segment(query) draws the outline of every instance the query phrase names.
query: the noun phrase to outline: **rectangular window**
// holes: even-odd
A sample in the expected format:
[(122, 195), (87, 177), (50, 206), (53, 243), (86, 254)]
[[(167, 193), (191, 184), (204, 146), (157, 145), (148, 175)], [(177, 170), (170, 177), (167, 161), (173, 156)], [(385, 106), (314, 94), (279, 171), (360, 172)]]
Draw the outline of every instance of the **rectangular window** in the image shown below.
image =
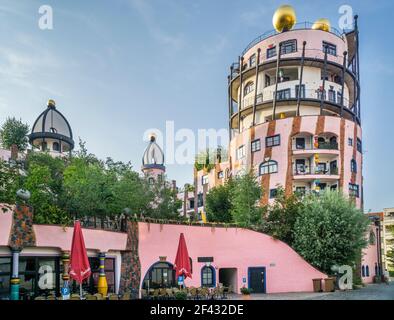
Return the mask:
[(299, 89), (299, 85), (297, 85), (296, 84), (295, 89), (296, 98), (298, 98), (299, 94), (299, 90), (301, 94), (300, 96), (301, 98), (305, 98), (305, 85), (301, 85), (301, 92)]
[(306, 193), (306, 187), (296, 187), (296, 188), (295, 192), (299, 195), (305, 195)]
[(290, 99), (291, 95), (291, 90), (289, 89), (285, 89), (281, 90), (278, 90), (277, 92), (276, 99), (279, 100), (286, 100)]
[(209, 178), (208, 180), (208, 175), (204, 175), (203, 177), (202, 175), (202, 183), (203, 185), (208, 184)]
[(305, 138), (301, 137), (297, 138), (296, 139), (296, 149), (299, 149), (304, 150), (306, 147), (306, 143)]
[(269, 75), (265, 75), (265, 87), (272, 85), (271, 84), (271, 79)]
[(349, 195), (355, 197), (359, 198), (359, 185), (355, 184), (349, 183)]
[(297, 50), (297, 41), (295, 40), (289, 40), (281, 43), (281, 55), (286, 54), (287, 54), (298, 51)]
[(267, 51), (267, 55), (266, 53), (267, 59), (274, 57), (275, 55), (276, 57), (276, 48), (275, 46), (271, 48), (268, 48)]
[(318, 163), (318, 164), (316, 168), (316, 173), (321, 174), (325, 174), (327, 169), (326, 163)]
[(325, 53), (327, 50), (327, 54), (335, 56), (337, 55), (337, 49), (336, 45), (323, 41), (323, 52)]
[(190, 199), (189, 201), (189, 205), (190, 209), (194, 209), (194, 202), (195, 204), (194, 199)]
[(224, 178), (224, 174), (223, 171), (219, 171), (221, 172), (218, 172), (218, 179), (223, 179)]
[(277, 194), (277, 189), (270, 189), (270, 199), (276, 198)]
[(256, 62), (256, 54), (253, 54), (249, 59), (249, 67), (251, 67), (255, 66)]
[(362, 153), (362, 142), (358, 137), (357, 139), (357, 151), (361, 153)]
[(274, 136), (266, 137), (266, 147), (268, 147), (279, 146), (280, 144), (280, 135), (276, 135)]
[(335, 91), (331, 89), (328, 92), (328, 100), (331, 102), (336, 103), (336, 91)]
[(242, 146), (240, 146), (237, 150), (237, 159), (239, 160), (244, 158), (245, 156), (245, 148), (243, 144)]
[[(342, 95), (340, 91), (338, 91), (337, 94), (337, 100), (340, 105), (342, 102)], [(344, 100), (343, 103), (345, 102)]]
[(10, 288), (11, 267), (11, 257), (0, 257), (0, 300), (9, 298)]
[(357, 163), (355, 159), (352, 159), (351, 162), (351, 172), (356, 173), (357, 173)]
[(258, 139), (251, 142), (251, 150), (252, 152), (256, 152), (261, 150), (261, 143), (260, 139)]
[(348, 146), (353, 146), (353, 139), (352, 138), (348, 138)]

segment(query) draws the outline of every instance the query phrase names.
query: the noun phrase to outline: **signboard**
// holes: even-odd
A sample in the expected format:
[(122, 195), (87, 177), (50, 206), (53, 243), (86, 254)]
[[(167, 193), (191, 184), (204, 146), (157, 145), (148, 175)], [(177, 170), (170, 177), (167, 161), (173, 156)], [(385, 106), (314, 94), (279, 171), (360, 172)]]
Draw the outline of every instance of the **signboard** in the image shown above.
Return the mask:
[(242, 282), (244, 283), (248, 282), (247, 281), (246, 277), (243, 277)]
[(178, 285), (180, 286), (184, 284), (184, 276), (178, 276)]
[(69, 300), (70, 298), (70, 289), (67, 287), (62, 287), (61, 289), (61, 293), (63, 300)]
[(197, 260), (198, 258), (198, 262), (207, 263), (207, 262), (211, 263), (215, 260), (214, 259), (213, 257), (198, 257)]

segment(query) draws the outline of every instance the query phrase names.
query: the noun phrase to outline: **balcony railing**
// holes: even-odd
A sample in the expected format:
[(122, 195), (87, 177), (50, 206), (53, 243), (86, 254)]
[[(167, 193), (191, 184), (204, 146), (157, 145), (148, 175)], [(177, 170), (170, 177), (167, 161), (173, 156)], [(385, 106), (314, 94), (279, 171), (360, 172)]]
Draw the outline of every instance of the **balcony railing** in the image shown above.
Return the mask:
[[(280, 33), (275, 30), (271, 30), (266, 32), (259, 36), (249, 43), (242, 53), (243, 56), (250, 48), (251, 48), (260, 42), (268, 38)], [(305, 30), (312, 29), (312, 27), (314, 23), (308, 22), (299, 22), (301, 23), (297, 23), (293, 26), (292, 30)], [(331, 27), (331, 29), (330, 33), (334, 34), (341, 38), (343, 38), (343, 32), (340, 31), (335, 28)]]
[[(278, 101), (297, 100), (298, 96), (298, 90), (295, 88), (282, 88), (277, 91), (276, 100)], [(318, 89), (307, 89), (301, 91), (301, 100), (311, 100), (320, 101), (322, 97), (322, 92)], [(332, 103), (337, 105), (341, 105), (342, 101), (340, 96), (340, 92), (332, 90), (334, 91), (328, 91), (328, 94), (323, 94), (323, 101), (326, 102)], [(256, 104), (273, 101), (275, 90), (263, 90), (263, 93), (259, 93), (256, 97)], [(249, 107), (254, 105), (254, 93), (247, 97), (242, 100), (242, 106), (241, 110)], [(350, 102), (347, 98), (343, 98), (343, 103), (345, 108), (349, 109)]]
[(299, 166), (295, 167), (294, 165), (293, 170), (293, 175), (297, 176), (312, 175), (328, 175), (326, 176), (334, 175), (338, 175), (338, 170), (337, 168), (333, 168), (324, 170), (316, 167), (312, 168), (311, 168), (308, 166)]

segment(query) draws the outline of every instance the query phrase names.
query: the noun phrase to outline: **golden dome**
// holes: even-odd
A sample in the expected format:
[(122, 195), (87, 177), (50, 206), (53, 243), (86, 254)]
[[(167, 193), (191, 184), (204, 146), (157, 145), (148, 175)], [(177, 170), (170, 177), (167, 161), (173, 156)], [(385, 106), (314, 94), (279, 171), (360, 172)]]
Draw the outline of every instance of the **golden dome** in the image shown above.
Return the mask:
[(330, 32), (331, 26), (330, 22), (329, 20), (325, 18), (321, 18), (321, 19), (316, 20), (312, 27), (312, 29), (316, 30), (320, 30), (328, 32)]
[(50, 107), (55, 107), (56, 105), (55, 101), (53, 99), (49, 99), (47, 103), (47, 106)]
[(273, 16), (273, 25), (276, 31), (280, 32), (287, 31), (292, 29), (296, 22), (296, 15), (295, 11), (292, 6), (288, 5), (281, 5), (275, 12)]

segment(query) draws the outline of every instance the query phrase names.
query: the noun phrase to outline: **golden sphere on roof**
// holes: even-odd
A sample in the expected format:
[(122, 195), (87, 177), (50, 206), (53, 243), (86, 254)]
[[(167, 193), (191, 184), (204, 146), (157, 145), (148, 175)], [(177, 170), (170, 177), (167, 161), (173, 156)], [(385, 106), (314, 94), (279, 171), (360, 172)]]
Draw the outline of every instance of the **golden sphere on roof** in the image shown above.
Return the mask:
[(289, 5), (281, 5), (275, 12), (273, 16), (273, 25), (276, 31), (279, 32), (287, 31), (292, 29), (296, 22), (296, 15), (295, 11), (293, 7)]
[(56, 105), (55, 101), (53, 99), (49, 99), (47, 103), (47, 106), (50, 107), (55, 107)]
[(330, 32), (331, 29), (331, 25), (329, 20), (325, 18), (321, 18), (321, 19), (316, 20), (312, 27), (312, 29), (316, 30), (320, 30), (328, 32)]

